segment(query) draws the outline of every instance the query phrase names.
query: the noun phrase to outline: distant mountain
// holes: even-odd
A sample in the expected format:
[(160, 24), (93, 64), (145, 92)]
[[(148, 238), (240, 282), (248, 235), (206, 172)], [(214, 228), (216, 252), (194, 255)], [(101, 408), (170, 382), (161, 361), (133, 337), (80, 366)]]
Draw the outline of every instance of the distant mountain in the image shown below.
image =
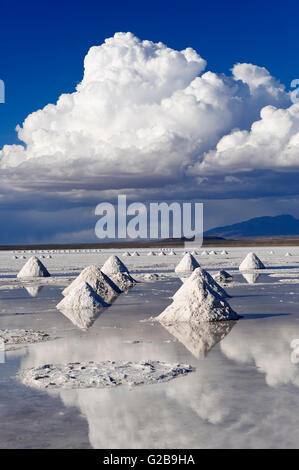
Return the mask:
[(231, 225), (216, 228), (209, 230), (204, 233), (204, 236), (214, 236), (228, 238), (242, 238), (257, 237), (292, 236), (296, 235), (299, 236), (299, 220), (290, 215), (282, 215), (273, 217), (268, 216), (255, 218), (242, 222)]

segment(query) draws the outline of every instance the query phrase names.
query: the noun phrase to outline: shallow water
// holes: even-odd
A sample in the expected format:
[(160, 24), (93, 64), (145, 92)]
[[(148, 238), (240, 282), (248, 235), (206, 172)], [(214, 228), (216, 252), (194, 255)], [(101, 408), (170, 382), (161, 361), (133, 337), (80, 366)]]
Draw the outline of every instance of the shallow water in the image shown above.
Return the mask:
[[(299, 447), (298, 407), (299, 403), (299, 364), (292, 364), (290, 342), (299, 336), (299, 284), (280, 283), (279, 277), (271, 277), (268, 271), (258, 278), (255, 284), (248, 284), (241, 274), (235, 274), (235, 284), (226, 290), (233, 296), (229, 301), (232, 307), (245, 317), (241, 320), (221, 326), (220, 330), (206, 325), (201, 328), (170, 331), (159, 324), (141, 321), (160, 313), (170, 302), (169, 298), (182, 283), (176, 276), (157, 282), (140, 283), (127, 294), (120, 295), (113, 305), (104, 311), (87, 331), (80, 330), (54, 308), (61, 297), (62, 287), (46, 284), (36, 297), (31, 297), (24, 288), (0, 291), (0, 328), (32, 328), (45, 331), (55, 338), (51, 341), (23, 346), (6, 352), (6, 362), (0, 365), (0, 421), (0, 448), (249, 448), (274, 448)], [(40, 391), (22, 385), (15, 377), (21, 369), (45, 364), (80, 361), (129, 360), (138, 361), (147, 359), (190, 364), (196, 368), (196, 372), (167, 383), (134, 387), (119, 386), (113, 389), (59, 390)], [(296, 274), (297, 258), (292, 260), (292, 267), (285, 265), (283, 272), (273, 268), (272, 273), (280, 274), (285, 279), (286, 272)]]

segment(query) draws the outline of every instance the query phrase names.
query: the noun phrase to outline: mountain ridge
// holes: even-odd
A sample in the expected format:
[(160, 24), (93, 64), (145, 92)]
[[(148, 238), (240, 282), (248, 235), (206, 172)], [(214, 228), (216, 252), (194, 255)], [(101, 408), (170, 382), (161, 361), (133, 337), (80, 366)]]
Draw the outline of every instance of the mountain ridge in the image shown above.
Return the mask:
[(214, 236), (228, 238), (238, 238), (263, 237), (286, 236), (299, 235), (299, 220), (288, 214), (284, 214), (276, 216), (265, 216), (252, 218), (241, 222), (225, 226), (217, 227), (204, 232), (204, 236)]

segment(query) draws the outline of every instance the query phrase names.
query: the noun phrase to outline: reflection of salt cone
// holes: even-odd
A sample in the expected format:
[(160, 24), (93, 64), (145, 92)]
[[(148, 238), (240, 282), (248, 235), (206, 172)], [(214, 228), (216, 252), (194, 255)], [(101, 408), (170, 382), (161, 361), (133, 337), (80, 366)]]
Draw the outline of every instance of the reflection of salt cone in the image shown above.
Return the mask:
[(58, 310), (65, 316), (77, 327), (81, 329), (87, 329), (91, 327), (95, 321), (102, 313), (105, 309), (105, 307), (97, 307), (90, 309), (78, 309), (64, 308), (62, 307)]
[(45, 286), (38, 285), (32, 286), (24, 286), (24, 287), (28, 293), (31, 297), (37, 297), (39, 293), (43, 288)]
[(254, 284), (260, 276), (260, 274), (258, 273), (251, 273), (247, 272), (249, 273), (242, 273), (242, 275), (246, 281), (250, 284)]
[(205, 357), (210, 350), (227, 335), (229, 334), (236, 322), (237, 321), (225, 321), (217, 323), (206, 323), (196, 324), (188, 322), (179, 322), (174, 324), (168, 325), (163, 324), (164, 327), (190, 351), (192, 355), (199, 359)]

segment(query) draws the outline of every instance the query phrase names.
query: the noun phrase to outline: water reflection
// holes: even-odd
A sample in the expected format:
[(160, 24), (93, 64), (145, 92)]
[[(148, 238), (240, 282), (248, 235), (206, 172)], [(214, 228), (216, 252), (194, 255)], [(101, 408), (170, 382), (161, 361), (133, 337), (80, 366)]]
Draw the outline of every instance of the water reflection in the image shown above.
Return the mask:
[[(119, 302), (88, 331), (72, 330), (57, 340), (28, 346), (27, 355), (20, 359), (22, 368), (38, 366), (45, 364), (81, 361), (128, 360), (136, 361), (147, 359), (191, 364), (197, 368), (196, 372), (165, 384), (142, 386), (136, 388), (122, 387), (106, 390), (72, 390), (46, 391), (41, 393), (56, 394), (69, 409), (74, 406), (88, 423), (90, 444), (95, 448), (195, 448), (298, 447), (299, 437), (298, 417), (295, 411), (299, 405), (299, 366), (291, 363), (291, 340), (299, 336), (299, 323), (296, 316), (296, 305), (292, 304), (294, 315), (272, 317), (204, 325), (200, 328), (186, 325), (171, 330), (157, 323), (139, 322), (145, 301), (153, 302), (153, 289), (151, 285), (148, 289), (148, 296), (138, 297), (121, 297)], [(264, 314), (282, 313), (282, 305), (271, 299), (271, 287), (266, 296), (248, 295), (248, 288), (244, 283), (239, 293), (247, 295), (236, 299), (234, 303), (244, 302), (243, 313), (257, 313), (262, 310)], [(154, 305), (155, 310), (161, 311), (165, 297)], [(176, 341), (171, 341), (174, 335), (185, 347)], [(285, 287), (281, 286), (281, 298), (288, 298), (282, 295)], [(33, 391), (32, 396), (33, 403), (37, 392)], [(75, 443), (76, 436), (75, 431), (72, 437)], [(135, 345), (131, 340), (140, 340)]]
[(250, 272), (246, 273), (243, 272), (242, 274), (243, 278), (247, 281), (248, 284), (252, 284), (256, 283), (256, 282), (260, 276), (260, 274), (255, 272), (249, 273)]
[(98, 307), (91, 309), (82, 309), (60, 308), (59, 311), (66, 317), (77, 327), (85, 330), (91, 327), (99, 316), (106, 310), (106, 307)]
[(220, 346), (223, 353), (229, 359), (242, 364), (255, 364), (256, 369), (261, 373), (265, 374), (265, 379), (267, 384), (272, 387), (289, 383), (299, 387), (299, 369), (298, 364), (293, 364), (291, 360), (291, 354), (292, 352), (291, 343), (294, 338), (299, 338), (299, 327), (298, 323), (294, 323), (291, 318), (285, 319), (281, 317), (274, 319), (273, 318), (265, 319), (243, 321), (241, 327), (237, 331), (233, 331), (230, 336), (224, 339)]
[(166, 329), (186, 347), (190, 351), (192, 355), (199, 359), (204, 358), (211, 349), (227, 335), (228, 335), (237, 322), (235, 321), (225, 321), (221, 322), (214, 322), (197, 324), (184, 322), (181, 322), (170, 325), (163, 325)]
[[(208, 354), (205, 360), (194, 363), (188, 351), (182, 352), (177, 343), (164, 341), (166, 330), (159, 324), (154, 325), (130, 323), (126, 328), (119, 330), (113, 328), (91, 335), (92, 329), (85, 336), (75, 335), (57, 341), (34, 345), (28, 349), (28, 355), (22, 359), (22, 367), (58, 362), (113, 359), (136, 360), (147, 358), (173, 362), (191, 362), (197, 369), (195, 373), (165, 384), (142, 386), (131, 389), (127, 387), (105, 390), (63, 390), (46, 392), (59, 397), (67, 407), (76, 407), (88, 422), (90, 444), (95, 448), (150, 448), (251, 447), (270, 447), (296, 446), (299, 441), (299, 430), (295, 411), (299, 404), (298, 393), (292, 393), (286, 385), (299, 387), (299, 368), (290, 361), (290, 341), (298, 335), (291, 317), (278, 317), (269, 319), (258, 319), (225, 324), (205, 325), (201, 329), (184, 327), (180, 330), (167, 331), (173, 334), (197, 357), (202, 357), (220, 340), (220, 347), (214, 349), (214, 354)], [(133, 337), (152, 339), (137, 345), (129, 345), (125, 340)], [(285, 385), (278, 389), (278, 385)]]
[(37, 297), (39, 293), (40, 293), (44, 286), (40, 285), (27, 285), (29, 286), (24, 286), (25, 289), (31, 297)]

